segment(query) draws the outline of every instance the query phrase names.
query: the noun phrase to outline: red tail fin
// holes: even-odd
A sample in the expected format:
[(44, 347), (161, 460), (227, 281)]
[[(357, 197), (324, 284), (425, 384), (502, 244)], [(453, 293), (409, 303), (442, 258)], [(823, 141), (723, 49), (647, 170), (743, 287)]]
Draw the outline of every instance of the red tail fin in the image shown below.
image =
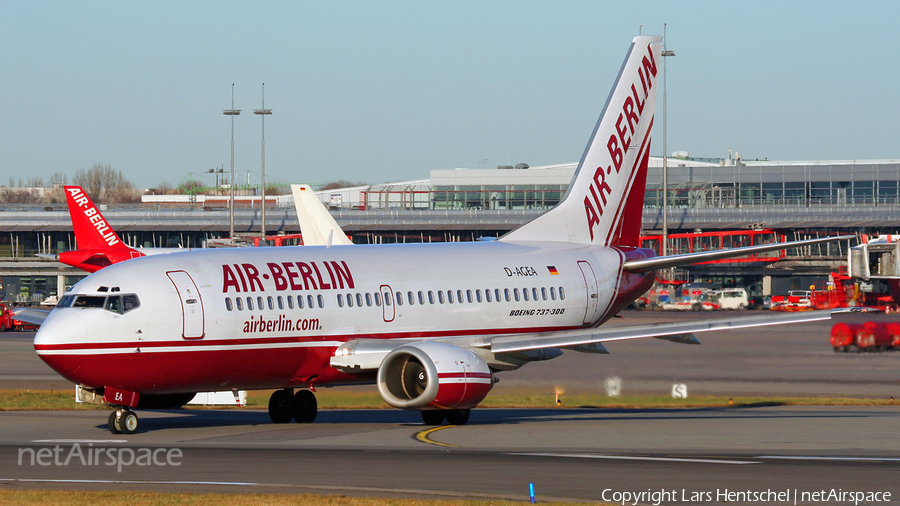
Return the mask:
[(82, 188), (78, 186), (64, 186), (65, 193), (76, 240), (79, 249), (96, 250), (129, 248), (124, 245), (89, 197), (85, 194)]

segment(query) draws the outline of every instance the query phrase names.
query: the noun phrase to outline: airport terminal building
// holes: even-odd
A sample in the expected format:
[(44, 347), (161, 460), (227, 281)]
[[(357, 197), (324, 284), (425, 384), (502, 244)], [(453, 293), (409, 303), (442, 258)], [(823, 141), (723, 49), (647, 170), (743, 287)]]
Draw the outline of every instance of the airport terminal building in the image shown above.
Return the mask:
[[(720, 248), (774, 240), (792, 240), (842, 234), (900, 234), (900, 160), (779, 162), (742, 160), (738, 156), (715, 160), (683, 157), (668, 159), (668, 227), (671, 253)], [(316, 192), (345, 231), (358, 243), (467, 241), (499, 236), (554, 206), (563, 197), (576, 167), (575, 163), (538, 167), (499, 167), (495, 169), (432, 170), (428, 179), (372, 185)], [(35, 254), (53, 254), (76, 248), (65, 204), (47, 206), (3, 206), (0, 224), (0, 296), (5, 300), (31, 301), (59, 293), (86, 274)], [(111, 207), (102, 212), (126, 244), (138, 247), (202, 247), (208, 239), (227, 237), (229, 228), (228, 200), (219, 195), (145, 196), (142, 205)], [(695, 266), (680, 274), (692, 280), (747, 287), (757, 293), (780, 293), (819, 282), (846, 260), (849, 244), (837, 242), (800, 251), (787, 251), (776, 257)], [(659, 249), (663, 225), (662, 158), (651, 156), (642, 222), (645, 246)], [(290, 194), (267, 197), (266, 233), (298, 233), (299, 229)], [(259, 198), (250, 198), (235, 207), (235, 230), (242, 234), (258, 233), (260, 226)]]

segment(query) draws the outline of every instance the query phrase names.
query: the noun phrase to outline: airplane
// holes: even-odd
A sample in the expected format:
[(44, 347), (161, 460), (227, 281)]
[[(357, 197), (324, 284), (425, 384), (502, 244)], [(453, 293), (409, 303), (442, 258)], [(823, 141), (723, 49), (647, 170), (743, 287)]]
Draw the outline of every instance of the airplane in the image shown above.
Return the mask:
[(80, 186), (64, 186), (64, 191), (78, 249), (59, 253), (55, 255), (39, 253), (35, 256), (55, 260), (91, 273), (118, 262), (144, 256), (187, 250), (183, 248), (134, 248), (124, 244), (97, 207)]
[(307, 185), (292, 184), (291, 187), (304, 245), (308, 246), (315, 245), (349, 245), (353, 244), (333, 218), (324, 205), (316, 196), (311, 187)]
[(604, 342), (650, 337), (697, 345), (696, 332), (831, 318), (829, 311), (609, 328), (601, 326), (651, 287), (658, 269), (853, 238), (846, 236), (659, 257), (638, 245), (656, 94), (661, 37), (635, 37), (564, 198), (553, 209), (495, 240), (455, 243), (368, 245), (327, 244), (300, 248), (205, 249), (142, 257), (109, 266), (79, 281), (43, 320), (33, 342), (37, 355), (59, 374), (80, 386), (81, 399), (112, 407), (107, 426), (113, 434), (136, 432), (139, 422), (135, 409), (178, 408), (197, 391), (273, 389), (267, 409), (273, 423), (313, 422), (317, 414), (316, 387), (374, 383), (384, 401), (394, 408), (420, 411), (425, 424), (463, 424), (496, 383), (498, 375), (533, 361), (556, 358), (565, 351), (608, 353)]

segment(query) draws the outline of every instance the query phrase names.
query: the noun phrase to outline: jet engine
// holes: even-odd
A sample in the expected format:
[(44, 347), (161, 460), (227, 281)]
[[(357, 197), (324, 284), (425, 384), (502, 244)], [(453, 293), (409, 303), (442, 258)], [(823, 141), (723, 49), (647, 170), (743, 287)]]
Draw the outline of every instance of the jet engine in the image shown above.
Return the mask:
[(484, 399), (493, 385), (494, 378), (486, 362), (469, 350), (443, 343), (422, 342), (398, 347), (386, 355), (377, 372), (377, 387), (382, 398), (390, 405), (397, 408), (416, 410), (441, 409), (466, 409), (474, 407)]

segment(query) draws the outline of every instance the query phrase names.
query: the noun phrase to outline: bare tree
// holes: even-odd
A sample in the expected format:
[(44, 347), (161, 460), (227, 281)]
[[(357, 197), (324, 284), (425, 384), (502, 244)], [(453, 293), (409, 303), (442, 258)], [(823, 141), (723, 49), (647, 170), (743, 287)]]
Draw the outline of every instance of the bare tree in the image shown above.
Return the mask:
[(89, 169), (78, 169), (73, 179), (74, 184), (82, 187), (87, 194), (96, 201), (106, 203), (113, 203), (134, 202), (138, 200), (138, 195), (131, 182), (126, 179), (120, 170), (113, 169), (110, 165), (95, 164)]
[(336, 181), (328, 183), (319, 188), (320, 191), (327, 190), (365, 185), (365, 183), (353, 183), (346, 180), (341, 179)]
[(33, 189), (15, 188), (2, 188), (0, 191), (0, 202), (8, 204), (29, 204), (44, 203), (44, 199), (39, 191)]

